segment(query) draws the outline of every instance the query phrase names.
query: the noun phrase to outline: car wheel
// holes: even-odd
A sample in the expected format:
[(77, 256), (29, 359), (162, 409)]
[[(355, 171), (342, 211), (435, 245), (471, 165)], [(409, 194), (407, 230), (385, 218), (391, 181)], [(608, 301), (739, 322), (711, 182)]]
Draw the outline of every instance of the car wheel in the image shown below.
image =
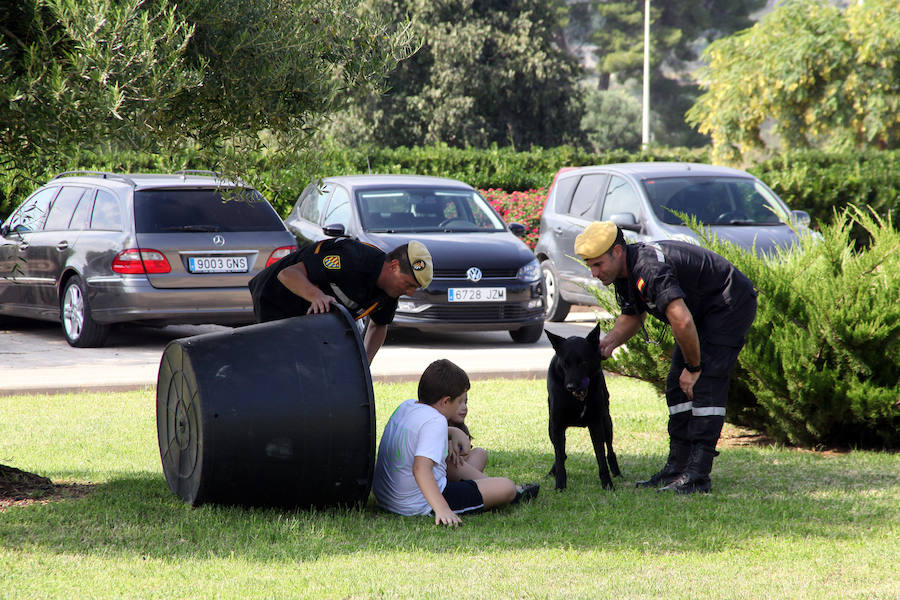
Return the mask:
[(559, 278), (556, 270), (551, 260), (542, 261), (541, 265), (544, 281), (545, 307), (545, 319), (552, 322), (559, 322), (564, 320), (570, 311), (571, 304), (562, 298), (559, 289)]
[(64, 333), (68, 343), (74, 347), (97, 347), (103, 344), (109, 332), (109, 326), (97, 322), (92, 318), (89, 303), (83, 282), (79, 277), (74, 276), (66, 282), (61, 305), (61, 317)]
[(542, 322), (537, 324), (528, 326), (515, 330), (510, 330), (509, 333), (513, 341), (517, 343), (534, 343), (539, 340), (543, 332), (543, 326)]

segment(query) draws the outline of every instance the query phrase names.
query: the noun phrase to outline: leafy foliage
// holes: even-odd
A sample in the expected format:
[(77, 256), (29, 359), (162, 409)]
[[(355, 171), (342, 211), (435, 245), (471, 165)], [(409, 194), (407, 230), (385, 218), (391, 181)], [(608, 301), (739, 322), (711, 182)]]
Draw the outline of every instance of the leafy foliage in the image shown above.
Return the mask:
[(769, 125), (785, 149), (814, 147), (835, 150), (898, 147), (900, 130), (900, 17), (895, 0), (868, 0), (842, 10), (820, 0), (791, 0), (780, 5), (755, 26), (736, 35), (716, 41), (705, 50), (709, 65), (703, 76), (705, 92), (687, 114), (688, 120), (713, 138), (715, 160), (738, 161), (750, 151), (762, 148), (764, 132)]
[(580, 70), (576, 62), (556, 45), (562, 1), (558, 0), (452, 0), (437, 2), (422, 0), (367, 0), (372, 12), (398, 19), (410, 14), (416, 34), (424, 43), (418, 52), (388, 76), (389, 90), (383, 95), (357, 98), (351, 110), (337, 117), (330, 134), (353, 145), (368, 143), (387, 146), (417, 145), (443, 143), (458, 147), (486, 147), (493, 143), (523, 148), (534, 145), (548, 147), (577, 140), (581, 109), (575, 80)]
[[(690, 64), (697, 59), (697, 41), (727, 35), (752, 25), (749, 14), (765, 5), (765, 0), (734, 0), (727, 2), (712, 0), (653, 0), (650, 5), (651, 67), (651, 105), (656, 117), (651, 120), (661, 125), (654, 130), (654, 142), (664, 145), (699, 146), (708, 143), (708, 139), (696, 133), (685, 123), (684, 113), (694, 101), (697, 93), (696, 85), (685, 80), (682, 74), (690, 70)], [(595, 45), (600, 89), (604, 90), (642, 78), (643, 54), (644, 0), (595, 0), (592, 4), (594, 16), (600, 24), (592, 33), (591, 40)]]
[(382, 83), (383, 75), (411, 52), (412, 38), (404, 20), (392, 23), (389, 31), (384, 17), (359, 12), (359, 0), (236, 0), (177, 3), (166, 0), (28, 0), (4, 3), (0, 16), (0, 155), (15, 167), (61, 166), (80, 149), (126, 149), (162, 153), (197, 147), (207, 153), (207, 167), (238, 171), (247, 148), (276, 147), (299, 153), (309, 143), (309, 128), (325, 114), (344, 104), (349, 96)]
[[(757, 427), (780, 441), (806, 446), (833, 445), (900, 448), (900, 442), (900, 286), (900, 234), (889, 221), (850, 206), (833, 223), (822, 228), (822, 237), (803, 237), (800, 247), (771, 259), (762, 258), (715, 239), (703, 238), (703, 245), (724, 256), (754, 281), (759, 292), (759, 310), (734, 376), (727, 414), (731, 422)], [(661, 324), (648, 318), (647, 325), (651, 338), (663, 341), (658, 345), (648, 344), (635, 337), (610, 363), (609, 368), (650, 381), (662, 392), (674, 341)], [(863, 227), (872, 239), (868, 249), (854, 250), (849, 234), (854, 224)], [(610, 294), (600, 294), (599, 301), (615, 315), (619, 312)]]

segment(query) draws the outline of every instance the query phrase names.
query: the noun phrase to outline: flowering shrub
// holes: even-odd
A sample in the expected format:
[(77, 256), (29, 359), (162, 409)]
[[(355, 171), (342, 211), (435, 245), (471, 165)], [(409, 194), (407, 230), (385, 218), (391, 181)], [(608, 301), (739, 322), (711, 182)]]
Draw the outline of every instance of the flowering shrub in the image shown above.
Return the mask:
[(507, 223), (515, 222), (523, 224), (526, 228), (526, 232), (522, 239), (533, 250), (538, 240), (541, 216), (548, 192), (547, 188), (540, 188), (523, 191), (507, 192), (501, 189), (490, 188), (486, 190), (478, 190)]

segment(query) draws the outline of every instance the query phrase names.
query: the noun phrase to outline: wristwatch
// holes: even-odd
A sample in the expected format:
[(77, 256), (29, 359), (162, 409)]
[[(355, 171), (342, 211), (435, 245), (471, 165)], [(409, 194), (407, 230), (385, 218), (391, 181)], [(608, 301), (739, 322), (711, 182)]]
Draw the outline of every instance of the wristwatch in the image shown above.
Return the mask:
[(700, 372), (703, 368), (703, 364), (702, 362), (699, 364), (694, 366), (694, 365), (685, 364), (685, 367), (684, 367), (687, 371), (691, 373), (695, 373)]

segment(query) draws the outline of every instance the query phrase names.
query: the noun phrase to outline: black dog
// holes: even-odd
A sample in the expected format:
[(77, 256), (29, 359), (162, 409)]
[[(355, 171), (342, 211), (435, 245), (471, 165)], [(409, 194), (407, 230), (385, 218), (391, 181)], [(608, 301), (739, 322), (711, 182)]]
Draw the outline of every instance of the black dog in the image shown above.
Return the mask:
[(568, 427), (588, 427), (599, 468), (599, 475), (603, 489), (614, 489), (610, 474), (621, 476), (613, 446), (613, 433), (612, 422), (609, 412), (609, 396), (601, 366), (602, 357), (598, 348), (600, 330), (598, 325), (584, 338), (575, 336), (564, 338), (545, 330), (556, 354), (552, 359), (548, 370), (549, 436), (554, 447), (555, 461), (550, 473), (555, 476), (557, 490), (565, 489), (567, 483), (565, 443), (565, 432)]

